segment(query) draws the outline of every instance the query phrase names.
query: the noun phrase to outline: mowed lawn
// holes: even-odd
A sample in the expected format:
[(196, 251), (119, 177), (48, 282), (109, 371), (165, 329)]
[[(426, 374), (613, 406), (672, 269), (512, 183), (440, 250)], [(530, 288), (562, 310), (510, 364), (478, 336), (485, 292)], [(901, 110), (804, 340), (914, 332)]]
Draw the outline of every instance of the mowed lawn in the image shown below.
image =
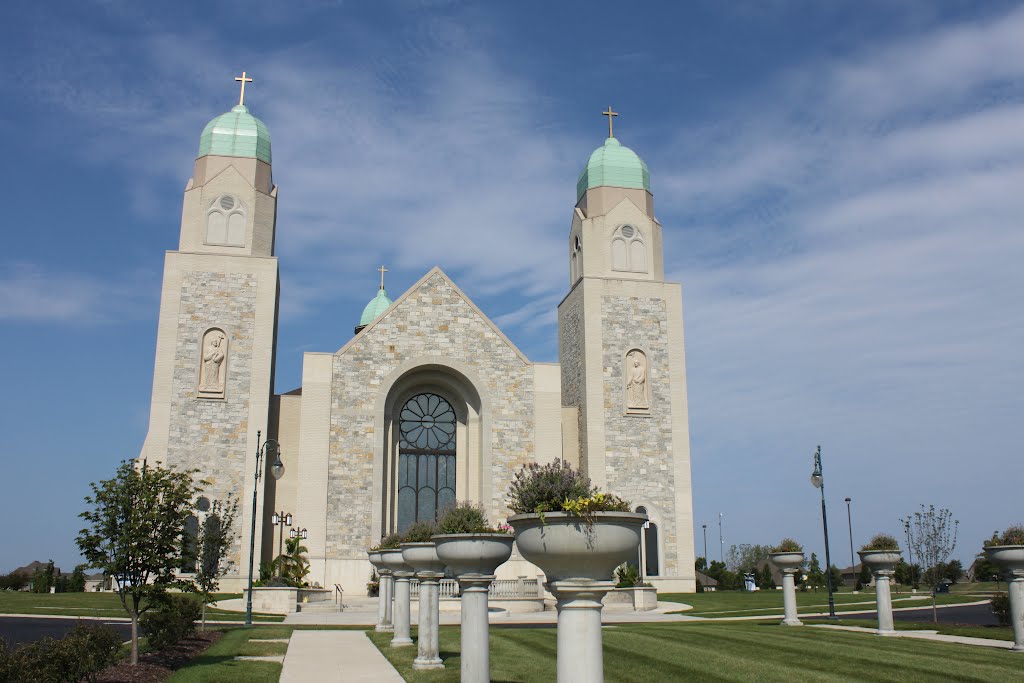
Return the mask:
[[(70, 616), (84, 616), (110, 618), (129, 618), (117, 594), (108, 592), (94, 593), (35, 593), (15, 591), (0, 591), (0, 614), (27, 614), (43, 616), (51, 615)], [(214, 607), (207, 607), (207, 619), (218, 621), (244, 621), (244, 613), (219, 610)], [(254, 614), (254, 621), (283, 621), (283, 616)], [(221, 594), (214, 597), (226, 598), (240, 597), (236, 594)]]
[[(609, 682), (660, 681), (845, 681), (1019, 681), (1022, 677), (1022, 655), (1002, 650), (836, 631), (807, 627), (796, 628), (754, 623), (690, 623), (682, 624), (641, 624), (606, 627), (604, 631), (605, 680)], [(496, 681), (529, 683), (556, 680), (556, 630), (551, 628), (491, 628), (491, 679)], [(367, 633), (408, 681), (459, 681), (459, 628), (441, 627), (441, 648), (446, 670), (417, 672), (410, 667), (416, 655), (416, 647), (389, 648), (390, 634)]]
[[(724, 617), (755, 617), (760, 615), (771, 616), (783, 614), (783, 595), (781, 590), (751, 592), (735, 591), (720, 591), (690, 594), (668, 593), (659, 593), (658, 600), (684, 603), (694, 608), (680, 613), (709, 618)], [(862, 592), (857, 594), (840, 592), (834, 595), (837, 612), (875, 609), (875, 592)], [(828, 596), (826, 591), (797, 591), (796, 596), (799, 613), (828, 612)], [(931, 607), (931, 594), (913, 594), (892, 594), (893, 607)], [(966, 594), (937, 595), (937, 604), (957, 604), (984, 600), (989, 597)]]

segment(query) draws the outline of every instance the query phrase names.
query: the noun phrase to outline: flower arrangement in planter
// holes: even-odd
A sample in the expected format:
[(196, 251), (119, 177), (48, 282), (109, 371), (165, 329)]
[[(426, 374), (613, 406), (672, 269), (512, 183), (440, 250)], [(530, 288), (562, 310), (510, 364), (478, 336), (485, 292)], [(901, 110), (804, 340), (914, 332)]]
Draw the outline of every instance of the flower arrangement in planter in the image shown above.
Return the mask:
[(447, 508), (442, 512), (435, 526), (434, 534), (479, 534), (508, 533), (509, 527), (505, 526), (499, 527), (492, 527), (489, 523), (487, 516), (482, 507), (467, 501), (461, 501)]
[(1001, 536), (992, 539), (985, 548), (985, 553), (989, 561), (1001, 567), (1007, 572), (1010, 620), (1013, 626), (1014, 636), (1014, 645), (1012, 650), (1016, 652), (1024, 652), (1024, 525), (1012, 525), (1005, 530)]
[(802, 545), (794, 539), (786, 537), (771, 549), (770, 560), (775, 566), (783, 572), (782, 582), (783, 586), (784, 616), (782, 624), (788, 626), (798, 626), (802, 625), (798, 617), (795, 588), (796, 576), (801, 570), (805, 559)]
[(771, 553), (803, 553), (803, 546), (793, 539), (788, 537), (781, 540), (780, 543), (772, 548)]
[(987, 547), (1002, 546), (1024, 546), (1024, 525), (1010, 525), (1000, 536), (997, 532), (993, 536), (987, 543)]
[(508, 493), (510, 509), (515, 513), (507, 520), (515, 531), (518, 548), (523, 557), (541, 567), (550, 582), (571, 579), (609, 581), (616, 567), (631, 557), (640, 541), (640, 529), (647, 520), (647, 515), (630, 512), (630, 504), (616, 495), (599, 491), (586, 476), (564, 461), (542, 465), (534, 463), (526, 465), (517, 473)]
[(878, 533), (860, 549), (863, 551), (899, 551), (899, 545), (896, 538), (888, 534)]
[(466, 574), (490, 575), (511, 556), (512, 536), (506, 531), (491, 525), (482, 507), (465, 500), (447, 508), (438, 519), (432, 540), (436, 543), (438, 556), (456, 577)]

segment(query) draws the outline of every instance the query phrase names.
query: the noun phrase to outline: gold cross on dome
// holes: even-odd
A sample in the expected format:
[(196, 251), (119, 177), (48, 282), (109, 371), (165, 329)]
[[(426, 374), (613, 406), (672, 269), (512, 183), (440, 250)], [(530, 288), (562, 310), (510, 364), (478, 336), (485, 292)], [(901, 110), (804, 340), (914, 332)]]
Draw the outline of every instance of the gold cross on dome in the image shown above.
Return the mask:
[(381, 276), (381, 280), (380, 289), (384, 291), (384, 276), (385, 272), (388, 272), (388, 268), (387, 270), (383, 265), (377, 270), (380, 272)]
[(610, 138), (614, 137), (613, 134), (613, 117), (620, 115), (613, 111), (611, 106), (609, 106), (607, 111), (602, 112), (602, 115), (608, 116), (609, 133), (608, 136)]
[(239, 105), (243, 105), (244, 103), (245, 84), (248, 82), (252, 82), (254, 80), (252, 78), (248, 78), (246, 73), (247, 72), (243, 71), (242, 76), (233, 78), (236, 81), (241, 82), (241, 89), (240, 94)]

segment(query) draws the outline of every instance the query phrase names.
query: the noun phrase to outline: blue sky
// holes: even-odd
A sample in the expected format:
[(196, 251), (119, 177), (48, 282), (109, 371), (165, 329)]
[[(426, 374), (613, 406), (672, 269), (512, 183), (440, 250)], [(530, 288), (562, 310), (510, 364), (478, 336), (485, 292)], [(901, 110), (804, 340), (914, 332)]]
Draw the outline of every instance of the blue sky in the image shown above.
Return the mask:
[(822, 546), (817, 492), (808, 482), (815, 445), (822, 443), (835, 563), (849, 562), (844, 496), (852, 496), (855, 545), (878, 531), (899, 532), (898, 518), (926, 502), (950, 508), (962, 523), (958, 556), (967, 561), (992, 530), (1021, 520), (1024, 285), (1024, 5), (1000, 2), (779, 2), (605, 3), (314, 2), (242, 3), (17, 2), (7, 9), (0, 33), (0, 128), (6, 247), (0, 255), (0, 336), (6, 525), (0, 526), (0, 571), (49, 556), (68, 569), (78, 560), (73, 541), (87, 485), (138, 453), (147, 425), (163, 252), (177, 246), (182, 194), (204, 124), (236, 102), (235, 74), (250, 72), (247, 104), (271, 129), (279, 204), (277, 248), (283, 276), (276, 390), (298, 386), (302, 351), (332, 351), (345, 344), (386, 263), (389, 293), (396, 297), (435, 264), (444, 268), (534, 361), (557, 360), (556, 305), (567, 289), (566, 241), (578, 170), (607, 132), (600, 110), (616, 107), (616, 135), (649, 163), (657, 213), (664, 226), (666, 271), (684, 286), (697, 550), (702, 555), (700, 523), (709, 523), (709, 555), (716, 557), (718, 513), (724, 513), (724, 545), (797, 538), (819, 553)]

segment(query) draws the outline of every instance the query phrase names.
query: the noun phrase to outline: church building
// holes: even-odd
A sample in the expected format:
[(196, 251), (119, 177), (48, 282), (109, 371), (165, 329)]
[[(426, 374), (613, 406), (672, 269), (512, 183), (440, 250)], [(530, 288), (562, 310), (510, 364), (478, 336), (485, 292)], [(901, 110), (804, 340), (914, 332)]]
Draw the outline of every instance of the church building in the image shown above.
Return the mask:
[[(591, 155), (578, 176), (574, 206), (566, 206), (565, 295), (558, 307), (558, 365), (529, 360), (438, 265), (392, 301), (382, 283), (348, 339), (338, 338), (337, 349), (303, 354), (301, 387), (276, 395), (274, 378), (280, 286), (275, 246), (278, 188), (273, 182), (270, 133), (242, 102), (238, 105), (209, 122), (201, 134), (193, 173), (185, 188), (178, 248), (166, 253), (157, 337), (149, 431), (140, 457), (178, 468), (196, 468), (208, 482), (203, 495), (209, 500), (239, 499), (238, 537), (222, 590), (239, 591), (247, 579), (254, 490), (256, 484), (255, 566), (274, 558), (288, 529), (275, 521), (275, 512), (292, 513), (294, 529), (306, 529), (311, 583), (362, 593), (372, 571), (365, 552), (386, 534), (433, 516), (449, 502), (468, 500), (483, 506), (493, 524), (508, 517), (506, 493), (516, 471), (526, 463), (564, 460), (584, 470), (596, 486), (620, 496), (651, 517), (637, 556), (645, 578), (663, 591), (695, 591), (690, 453), (681, 285), (664, 281), (662, 227), (655, 216), (648, 169), (640, 157), (613, 137), (609, 107), (609, 136)], [(516, 555), (498, 571), (501, 578), (541, 576), (539, 570)], [(256, 485), (257, 451), (271, 440)], [(278, 453), (285, 469), (279, 479), (270, 474)], [(194, 524), (205, 514), (200, 504)]]

